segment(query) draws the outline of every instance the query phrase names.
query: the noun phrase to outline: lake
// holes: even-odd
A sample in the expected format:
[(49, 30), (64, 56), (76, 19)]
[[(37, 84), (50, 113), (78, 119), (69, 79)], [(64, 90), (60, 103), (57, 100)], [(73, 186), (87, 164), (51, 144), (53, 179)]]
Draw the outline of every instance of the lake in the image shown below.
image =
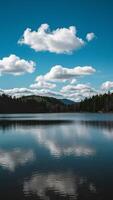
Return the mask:
[(85, 114), (77, 113), (73, 113), (57, 114), (26, 114), (0, 115), (0, 196), (2, 200), (37, 200), (35, 199), (44, 200), (99, 200), (109, 200), (113, 199), (113, 114), (93, 114), (83, 113)]

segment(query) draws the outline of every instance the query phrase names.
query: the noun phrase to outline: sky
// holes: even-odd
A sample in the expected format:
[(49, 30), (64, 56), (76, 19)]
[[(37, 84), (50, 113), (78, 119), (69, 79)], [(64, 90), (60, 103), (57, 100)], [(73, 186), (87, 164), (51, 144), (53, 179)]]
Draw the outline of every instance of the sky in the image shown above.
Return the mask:
[(51, 96), (57, 98), (67, 98), (75, 101), (79, 101), (87, 97), (100, 93), (113, 90), (113, 12), (113, 0), (59, 0), (55, 1), (51, 0), (5, 0), (0, 0), (0, 47), (0, 93), (5, 93), (13, 96), (34, 95)]

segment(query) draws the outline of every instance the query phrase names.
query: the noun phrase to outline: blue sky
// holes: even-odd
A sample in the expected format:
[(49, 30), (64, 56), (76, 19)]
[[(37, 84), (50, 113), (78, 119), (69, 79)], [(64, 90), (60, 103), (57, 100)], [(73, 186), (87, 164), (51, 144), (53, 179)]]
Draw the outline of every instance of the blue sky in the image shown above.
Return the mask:
[[(0, 79), (0, 88), (10, 94), (12, 88), (13, 90), (13, 94), (17, 92), (13, 88), (18, 88), (18, 94), (19, 92), (19, 88), (26, 88), (30, 93), (33, 89), (35, 93), (40, 94), (40, 91), (48, 95), (53, 94), (57, 96), (56, 92), (62, 96), (73, 99), (78, 100), (82, 97), (82, 93), (87, 96), (92, 93), (93, 94), (103, 89), (106, 90), (113, 90), (113, 19), (113, 0), (59, 0), (55, 1), (49, 0), (25, 0), (21, 1), (13, 0), (6, 1), (0, 0), (0, 42), (1, 46), (0, 57), (0, 70), (1, 74)], [(48, 24), (50, 30), (46, 30), (51, 36), (55, 30), (65, 28), (68, 32), (70, 25), (78, 29), (74, 39), (78, 38), (83, 40), (84, 44), (79, 43), (78, 46), (71, 44), (71, 46), (67, 47), (67, 41), (71, 41), (71, 38), (65, 36), (65, 40), (63, 40), (63, 47), (59, 41), (60, 34), (58, 37), (56, 44), (56, 35), (54, 43), (48, 39), (46, 41), (43, 48), (38, 46), (40, 41), (30, 35), (34, 30), (37, 34), (39, 27), (43, 24)], [(83, 73), (78, 75), (75, 71), (69, 71), (69, 69), (73, 69), (78, 66), (83, 67), (92, 67), (95, 71), (90, 71), (88, 75)], [(52, 79), (50, 73), (47, 79), (46, 75), (53, 67), (61, 65), (58, 69), (61, 77), (56, 80), (55, 75)], [(19, 65), (20, 74), (15, 73), (18, 67), (15, 63), (18, 59), (23, 66), (23, 68)], [(61, 76), (65, 68), (67, 68), (66, 74), (68, 73), (69, 77), (67, 80)], [(31, 29), (28, 36), (30, 39), (24, 37), (24, 32), (27, 28)], [(87, 33), (93, 33), (94, 35), (89, 42), (86, 38)], [(41, 78), (35, 79), (43, 74), (43, 78)], [(34, 40), (37, 44), (32, 47)], [(32, 60), (35, 64), (31, 65), (30, 60)], [(11, 55), (15, 55), (15, 57), (10, 57)], [(3, 61), (5, 57), (7, 61)], [(73, 76), (69, 75), (73, 72)], [(76, 81), (72, 81), (72, 79), (76, 79)], [(86, 84), (86, 88), (82, 86)], [(49, 82), (51, 85), (47, 86)], [(31, 87), (33, 84), (36, 86)], [(57, 73), (54, 70), (53, 73)], [(13, 62), (11, 63), (12, 58)], [(24, 62), (21, 60), (24, 59)]]

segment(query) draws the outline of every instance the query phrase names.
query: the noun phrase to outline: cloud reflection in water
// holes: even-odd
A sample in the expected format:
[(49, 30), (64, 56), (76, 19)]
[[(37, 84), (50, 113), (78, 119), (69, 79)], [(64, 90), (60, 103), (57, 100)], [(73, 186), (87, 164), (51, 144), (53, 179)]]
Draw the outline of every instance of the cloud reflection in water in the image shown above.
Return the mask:
[(16, 167), (25, 165), (25, 164), (34, 160), (35, 156), (34, 157), (34, 152), (31, 150), (25, 150), (17, 148), (12, 150), (7, 151), (9, 150), (4, 150), (0, 149), (0, 166), (2, 166), (2, 168), (7, 169), (11, 171), (14, 171)]
[(87, 128), (83, 130), (83, 127), (79, 124), (75, 124), (69, 125), (68, 123), (68, 126), (64, 125), (58, 126), (54, 128), (54, 126), (45, 128), (46, 127), (40, 127), (32, 131), (32, 136), (35, 137), (36, 141), (40, 144), (47, 148), (50, 151), (51, 155), (59, 157), (63, 155), (67, 156), (71, 155), (76, 156), (91, 156), (95, 155), (96, 152), (94, 148), (91, 147), (88, 143), (88, 141), (90, 137), (90, 135)]
[(28, 180), (24, 182), (24, 187), (23, 189), (26, 196), (29, 196), (30, 194), (35, 195), (39, 197), (44, 200), (52, 199), (50, 197), (49, 199), (50, 190), (55, 196), (64, 197), (63, 199), (67, 197), (70, 199), (78, 199), (79, 194), (80, 190), (82, 190), (93, 195), (96, 193), (96, 188), (94, 184), (93, 183), (89, 183), (86, 178), (81, 178), (83, 177), (76, 176), (71, 172), (64, 173), (60, 172), (61, 173), (57, 172), (58, 173), (38, 174), (33, 176)]

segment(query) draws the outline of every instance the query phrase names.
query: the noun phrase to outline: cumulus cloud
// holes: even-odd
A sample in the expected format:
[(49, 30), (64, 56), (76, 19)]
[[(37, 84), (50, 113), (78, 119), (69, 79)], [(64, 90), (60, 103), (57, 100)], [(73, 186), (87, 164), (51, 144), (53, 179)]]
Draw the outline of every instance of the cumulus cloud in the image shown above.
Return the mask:
[(81, 95), (81, 92), (68, 92), (70, 93), (66, 92), (68, 93), (63, 93), (66, 99), (69, 99), (76, 102), (81, 102), (79, 101), (84, 100), (85, 97), (83, 93)]
[(96, 36), (95, 35), (92, 31), (91, 33), (87, 33), (86, 38), (88, 42), (92, 41)]
[[(34, 83), (29, 86), (31, 87), (27, 88), (21, 88), (3, 89), (5, 90), (0, 89), (0, 94), (4, 93), (11, 96), (16, 96), (16, 97), (32, 95), (47, 96), (61, 99), (65, 98), (70, 99), (75, 101), (79, 101), (90, 95), (91, 95), (95, 94), (95, 90), (88, 85), (86, 84), (77, 84), (76, 86), (77, 80), (76, 78), (83, 76), (89, 75), (93, 74), (96, 70), (91, 66), (85, 66), (81, 67), (79, 66), (72, 68), (66, 68), (59, 65), (55, 65), (57, 66), (53, 66), (49, 72), (44, 75), (37, 76)], [(62, 88), (61, 90), (58, 83), (60, 82), (64, 85)], [(65, 85), (65, 84), (68, 80), (69, 85)], [(55, 89), (55, 90), (52, 89), (56, 88)]]
[(13, 97), (16, 96), (14, 97), (28, 96), (33, 95), (46, 96), (50, 97), (59, 98), (59, 99), (63, 98), (63, 96), (60, 92), (54, 91), (52, 91), (48, 89), (39, 89), (41, 90), (37, 89), (21, 88), (13, 88), (11, 89), (0, 89), (0, 94), (5, 94)]
[(41, 75), (39, 76), (38, 76), (35, 83), (30, 85), (31, 88), (40, 89), (52, 89), (56, 87), (56, 84), (48, 82), (45, 80), (44, 81), (44, 77)]
[(33, 31), (29, 28), (27, 28), (24, 32), (22, 38), (17, 43), (29, 45), (31, 48), (38, 52), (39, 51), (47, 51), (57, 53), (70, 53), (74, 50), (76, 50), (85, 45), (85, 43), (83, 39), (77, 36), (77, 31), (75, 26), (71, 26), (68, 28), (58, 28), (55, 30), (51, 31), (48, 24), (43, 24), (35, 31)]
[(39, 89), (43, 89), (41, 88), (46, 89), (52, 89), (56, 87), (56, 84), (51, 83), (44, 81), (39, 81), (41, 82), (35, 83), (30, 85), (31, 88)]
[(107, 81), (103, 83), (102, 82), (101, 89), (104, 90), (108, 90), (113, 89), (113, 82), (111, 81)]
[(1, 75), (5, 74), (9, 74), (17, 76), (17, 75), (21, 75), (26, 73), (30, 73), (34, 72), (35, 68), (35, 64), (36, 65), (33, 61), (27, 61), (13, 54), (12, 54), (8, 57), (4, 57), (4, 58), (0, 60), (0, 73)]
[(53, 97), (59, 99), (67, 98), (68, 99), (72, 100), (76, 102), (83, 100), (85, 97), (89, 97), (93, 95), (97, 94), (98, 91), (97, 91), (89, 86), (87, 85), (80, 84), (76, 85), (68, 85), (61, 88), (63, 89), (57, 91), (49, 89), (45, 89), (33, 88), (20, 88), (4, 89), (0, 89), (0, 94), (4, 94), (15, 97), (28, 96), (33, 95), (44, 96)]
[(64, 98), (72, 100), (76, 102), (83, 100), (86, 97), (90, 97), (97, 94), (99, 92), (96, 89), (91, 87), (90, 85), (86, 84), (71, 84), (63, 86), (61, 89), (57, 90), (52, 90), (52, 88), (56, 87), (56, 84), (54, 84), (50, 83), (50, 86), (47, 82), (47, 85), (43, 85), (43, 84), (39, 86), (39, 85), (37, 86), (38, 83), (37, 82), (35, 87), (35, 83), (34, 82), (33, 87), (31, 84), (31, 88), (20, 88), (4, 89), (0, 89), (0, 95), (5, 94), (14, 97), (28, 96), (32, 95), (43, 96), (53, 97), (59, 99), (64, 99)]
[(70, 82), (70, 84), (74, 84), (78, 81), (76, 79), (72, 79)]
[[(84, 67), (79, 66), (72, 68), (67, 68), (60, 65), (55, 65), (57, 66), (53, 66), (49, 72), (43, 76), (40, 76), (44, 79), (42, 80), (55, 81), (62, 81), (62, 82), (64, 81), (74, 79), (72, 78), (80, 76), (85, 75), (83, 76), (87, 75), (90, 75), (94, 73), (95, 72), (97, 71), (91, 66), (82, 66)], [(40, 77), (39, 75), (36, 79), (36, 81), (39, 81)]]
[(89, 85), (85, 84), (78, 84), (76, 85), (68, 85), (64, 86), (61, 90), (63, 92), (68, 92), (79, 91), (83, 90), (81, 91), (91, 91), (92, 89)]
[(19, 149), (15, 149), (8, 151), (9, 150), (4, 150), (0, 149), (0, 166), (2, 166), (2, 167), (11, 171), (14, 171), (17, 166), (22, 166), (29, 162), (34, 160), (34, 152), (31, 150), (27, 150), (29, 151), (24, 150), (17, 148)]
[(38, 91), (37, 90), (33, 90), (28, 88), (14, 88), (10, 89), (3, 89), (5, 90), (1, 89), (0, 93), (3, 94), (3, 93), (10, 96), (14, 96), (18, 97), (30, 95), (38, 95)]
[[(92, 75), (95, 71), (96, 73), (96, 69), (91, 66), (82, 66), (84, 67), (79, 66), (71, 68), (67, 68), (60, 65), (56, 65), (51, 68), (49, 72), (44, 75), (37, 76), (34, 83), (30, 85), (30, 88), (34, 90), (41, 91), (45, 92), (45, 96), (50, 96), (58, 98), (67, 98), (75, 101), (79, 101), (83, 99), (87, 96), (92, 93), (92, 95), (95, 93), (94, 88), (91, 88), (89, 85), (83, 84), (74, 85), (77, 83), (77, 78), (79, 78), (82, 76)], [(64, 85), (61, 90), (59, 87), (59, 83), (63, 84)], [(65, 84), (68, 80), (69, 85), (68, 86), (66, 85), (65, 87)], [(55, 88), (57, 88), (56, 92), (51, 89)], [(84, 91), (84, 97), (83, 94), (82, 94)], [(75, 93), (76, 91), (76, 95)]]
[(76, 101), (80, 101), (87, 97), (90, 97), (97, 94), (99, 92), (94, 88), (92, 87), (88, 84), (78, 84), (74, 85), (68, 84), (70, 85), (63, 86), (61, 90), (62, 95), (63, 94), (70, 99)]

